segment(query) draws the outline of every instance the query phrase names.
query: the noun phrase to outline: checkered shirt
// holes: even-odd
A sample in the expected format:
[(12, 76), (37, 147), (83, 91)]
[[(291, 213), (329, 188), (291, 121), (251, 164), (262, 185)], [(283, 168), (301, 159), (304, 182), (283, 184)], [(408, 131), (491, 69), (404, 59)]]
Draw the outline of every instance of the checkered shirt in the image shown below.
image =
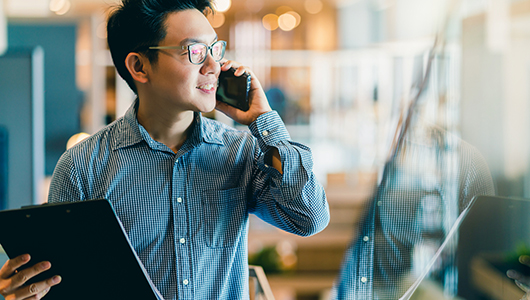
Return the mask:
[[(148, 274), (165, 299), (249, 299), (247, 250), (248, 216), (251, 212), (269, 223), (288, 232), (303, 236), (315, 234), (325, 228), (329, 221), (329, 209), (323, 187), (316, 180), (312, 170), (312, 155), (308, 147), (292, 141), (278, 114), (273, 111), (262, 115), (249, 126), (250, 131), (239, 131), (196, 113), (193, 127), (186, 141), (176, 154), (165, 145), (152, 139), (146, 130), (137, 121), (137, 100), (125, 115), (81, 143), (65, 152), (60, 159), (53, 174), (49, 195), (49, 202), (63, 202), (105, 198), (111, 202)], [(283, 174), (266, 164), (265, 156), (272, 147), (277, 148), (281, 157)], [(113, 249), (107, 249), (111, 256)]]

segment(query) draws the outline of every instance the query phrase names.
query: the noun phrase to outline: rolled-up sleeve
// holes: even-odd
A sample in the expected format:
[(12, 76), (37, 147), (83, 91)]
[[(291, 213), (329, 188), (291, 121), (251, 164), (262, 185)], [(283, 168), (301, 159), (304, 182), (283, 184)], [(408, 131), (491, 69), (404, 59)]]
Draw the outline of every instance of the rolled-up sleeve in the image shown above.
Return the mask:
[[(253, 201), (250, 206), (250, 211), (265, 221), (286, 231), (303, 236), (313, 235), (324, 229), (329, 224), (329, 208), (324, 189), (316, 179), (313, 170), (313, 161), (310, 148), (302, 144), (291, 141), (289, 134), (277, 112), (271, 111), (260, 116), (256, 121), (249, 125), (252, 135), (257, 138), (257, 144), (255, 152), (255, 178), (253, 186)], [(276, 148), (280, 154), (283, 174), (279, 172), (273, 167), (268, 165), (265, 158), (272, 148)]]

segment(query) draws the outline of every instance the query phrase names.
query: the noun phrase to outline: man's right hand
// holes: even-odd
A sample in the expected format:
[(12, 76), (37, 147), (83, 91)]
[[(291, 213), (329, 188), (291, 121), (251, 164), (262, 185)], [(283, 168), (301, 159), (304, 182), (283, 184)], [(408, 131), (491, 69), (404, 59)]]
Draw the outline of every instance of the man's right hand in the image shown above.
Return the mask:
[(46, 261), (36, 264), (31, 267), (18, 271), (16, 270), (28, 263), (31, 259), (29, 254), (24, 254), (12, 259), (8, 260), (0, 270), (0, 295), (4, 296), (6, 300), (17, 300), (22, 299), (29, 300), (40, 299), (48, 293), (51, 287), (60, 283), (61, 281), (61, 277), (56, 275), (46, 280), (28, 285), (25, 285), (27, 281), (37, 275), (51, 268), (51, 263)]

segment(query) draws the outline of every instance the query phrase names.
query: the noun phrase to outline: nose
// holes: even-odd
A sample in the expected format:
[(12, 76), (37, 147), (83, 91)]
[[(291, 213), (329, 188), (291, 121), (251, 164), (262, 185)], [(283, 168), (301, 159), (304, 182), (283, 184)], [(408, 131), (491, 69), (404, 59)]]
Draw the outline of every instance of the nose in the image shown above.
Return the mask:
[(215, 74), (219, 72), (220, 70), (220, 64), (217, 62), (215, 60), (211, 54), (208, 50), (206, 58), (202, 65), (201, 69), (201, 73), (204, 75), (211, 74)]

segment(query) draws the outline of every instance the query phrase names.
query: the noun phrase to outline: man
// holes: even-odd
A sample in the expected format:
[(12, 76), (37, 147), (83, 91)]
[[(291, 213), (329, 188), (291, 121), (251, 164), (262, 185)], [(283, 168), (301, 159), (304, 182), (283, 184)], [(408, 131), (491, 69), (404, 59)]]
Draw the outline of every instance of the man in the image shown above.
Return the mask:
[[(286, 231), (304, 236), (315, 234), (325, 228), (329, 220), (329, 211), (323, 188), (313, 177), (311, 151), (305, 146), (291, 141), (283, 123), (276, 112), (271, 110), (261, 86), (253, 72), (233, 61), (222, 61), (225, 44), (217, 41), (217, 36), (204, 14), (212, 5), (207, 0), (124, 0), (121, 6), (110, 15), (108, 23), (108, 43), (117, 70), (139, 97), (124, 116), (65, 153), (57, 164), (50, 187), (49, 202), (58, 202), (106, 198), (112, 203), (137, 253), (154, 283), (165, 299), (248, 299), (247, 225), (249, 212)], [(27, 255), (9, 260), (0, 273), (0, 292), (8, 299), (40, 299), (55, 282), (56, 277), (30, 286), (24, 286), (24, 281), (51, 267), (49, 261), (14, 274), (14, 270), (26, 264), (31, 258)], [(251, 73), (250, 109), (245, 112), (216, 101), (215, 94), (218, 74), (232, 67), (236, 68), (236, 76)], [(215, 108), (223, 112), (239, 123), (249, 126), (250, 132), (237, 131), (218, 122), (202, 117), (200, 112), (209, 112)]]
[[(456, 292), (458, 273), (456, 258), (456, 241), (452, 231), (457, 221), (472, 206), (474, 197), (478, 195), (491, 195), (495, 194), (493, 181), (486, 161), (476, 148), (441, 127), (425, 122), (417, 116), (406, 132), (403, 144), (396, 149), (396, 153), (386, 164), (380, 182), (366, 205), (364, 215), (353, 239), (344, 255), (341, 269), (333, 287), (330, 298), (334, 300), (375, 299), (408, 299), (409, 293), (414, 291), (425, 275), (442, 284), (442, 289), (449, 295)], [(436, 264), (430, 265), (432, 259), (436, 259)], [(436, 254), (441, 248), (445, 251)], [(453, 241), (445, 246), (446, 241)]]

